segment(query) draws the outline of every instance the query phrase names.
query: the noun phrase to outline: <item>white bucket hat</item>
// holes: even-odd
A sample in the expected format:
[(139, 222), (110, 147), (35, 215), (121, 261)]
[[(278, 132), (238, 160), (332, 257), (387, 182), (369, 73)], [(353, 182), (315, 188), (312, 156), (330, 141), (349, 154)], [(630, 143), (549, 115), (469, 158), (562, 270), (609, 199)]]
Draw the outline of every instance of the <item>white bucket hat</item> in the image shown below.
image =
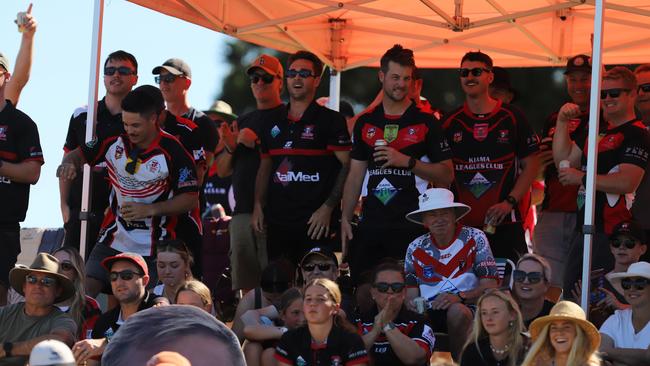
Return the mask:
[(30, 355), (29, 362), (29, 366), (75, 366), (76, 364), (73, 354), (69, 347), (65, 344), (57, 340), (44, 340), (35, 345), (32, 350)]
[(417, 224), (423, 224), (422, 216), (426, 212), (447, 208), (454, 208), (456, 212), (456, 222), (464, 216), (472, 209), (465, 204), (454, 202), (454, 196), (452, 192), (446, 189), (440, 188), (430, 188), (419, 196), (419, 209), (415, 211), (411, 212), (406, 215), (406, 219)]
[(623, 289), (621, 285), (621, 281), (625, 278), (636, 277), (641, 277), (650, 280), (650, 263), (642, 261), (631, 264), (626, 272), (622, 272), (612, 273), (605, 275), (615, 289), (621, 294), (623, 294)]

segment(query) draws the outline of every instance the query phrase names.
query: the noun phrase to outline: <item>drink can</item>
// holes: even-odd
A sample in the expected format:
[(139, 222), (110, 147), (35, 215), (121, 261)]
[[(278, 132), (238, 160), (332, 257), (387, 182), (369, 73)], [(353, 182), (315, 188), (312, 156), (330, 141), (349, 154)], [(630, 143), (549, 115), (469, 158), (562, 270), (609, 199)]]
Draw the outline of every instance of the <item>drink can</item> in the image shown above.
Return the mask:
[(420, 314), (424, 314), (426, 307), (426, 299), (422, 297), (417, 297), (413, 299), (413, 302), (415, 306), (416, 312)]
[(560, 160), (558, 167), (560, 168), (558, 169), (569, 168), (570, 166), (570, 161), (568, 160), (563, 160), (561, 162)]
[(388, 144), (386, 140), (382, 139), (377, 139), (374, 144), (375, 147), (383, 146), (387, 146)]
[(484, 233), (492, 235), (495, 234), (496, 230), (496, 226), (494, 224), (493, 220), (487, 217), (486, 216), (483, 229)]
[(23, 32), (25, 31), (25, 25), (27, 22), (27, 13), (25, 12), (18, 12), (17, 15), (15, 23), (16, 23), (18, 27), (18, 31), (22, 33)]

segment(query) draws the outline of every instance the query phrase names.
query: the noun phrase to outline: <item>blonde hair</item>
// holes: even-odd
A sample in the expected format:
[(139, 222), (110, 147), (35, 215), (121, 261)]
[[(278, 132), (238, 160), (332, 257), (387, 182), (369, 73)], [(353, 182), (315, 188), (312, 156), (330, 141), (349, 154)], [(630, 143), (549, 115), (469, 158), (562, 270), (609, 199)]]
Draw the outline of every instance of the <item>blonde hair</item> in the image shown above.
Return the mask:
[(200, 281), (196, 280), (188, 280), (181, 285), (176, 292), (174, 299), (174, 303), (177, 303), (179, 295), (182, 291), (190, 291), (196, 293), (201, 299), (205, 307), (210, 307), (213, 305), (211, 292), (207, 286)]
[[(596, 352), (588, 353), (588, 351), (591, 347), (589, 339), (582, 328), (577, 323), (573, 322), (576, 332), (576, 337), (573, 342), (567, 361), (567, 365), (579, 365), (596, 366), (600, 365), (600, 358)], [(534, 366), (540, 364), (540, 362), (549, 363), (552, 361), (555, 355), (555, 351), (550, 341), (550, 327), (552, 322), (548, 322), (541, 330), (537, 339), (533, 344), (530, 349), (527, 356), (521, 366)]]
[(542, 271), (544, 276), (544, 282), (549, 283), (551, 279), (552, 273), (551, 267), (548, 261), (543, 257), (539, 255), (532, 253), (526, 253), (517, 261), (516, 268), (518, 268), (521, 263), (525, 261), (531, 261), (536, 262), (542, 267)]
[(311, 281), (306, 285), (305, 285), (303, 289), (303, 293), (306, 293), (307, 289), (313, 286), (318, 286), (322, 287), (327, 290), (329, 297), (338, 307), (341, 303), (342, 299), (342, 295), (338, 286), (336, 283), (328, 279), (322, 278), (318, 278)]
[(480, 308), (483, 301), (488, 298), (493, 297), (502, 300), (506, 305), (509, 313), (514, 313), (515, 318), (512, 322), (512, 326), (509, 326), (509, 334), (507, 344), (511, 346), (508, 351), (508, 365), (513, 366), (517, 365), (518, 359), (524, 350), (525, 344), (525, 339), (522, 333), (524, 330), (523, 319), (518, 305), (510, 295), (500, 290), (492, 290), (487, 292), (479, 298), (476, 305), (477, 309), (473, 322), (472, 331), (468, 340), (464, 347), (465, 349), (473, 343), (479, 350), (478, 343), (480, 339), (488, 338), (489, 335), (483, 326)]
[[(78, 251), (74, 247), (65, 246), (54, 251), (53, 255), (59, 252), (64, 252), (68, 254), (70, 258), (70, 261), (76, 273), (76, 277), (73, 282), (72, 280), (75, 290), (72, 301), (70, 305), (68, 315), (74, 320), (78, 327), (77, 332), (81, 331), (85, 319), (83, 314), (86, 302), (85, 293), (85, 287), (84, 282), (86, 275), (84, 262)], [(61, 271), (61, 265), (59, 267)], [(83, 334), (81, 336), (86, 337)]]

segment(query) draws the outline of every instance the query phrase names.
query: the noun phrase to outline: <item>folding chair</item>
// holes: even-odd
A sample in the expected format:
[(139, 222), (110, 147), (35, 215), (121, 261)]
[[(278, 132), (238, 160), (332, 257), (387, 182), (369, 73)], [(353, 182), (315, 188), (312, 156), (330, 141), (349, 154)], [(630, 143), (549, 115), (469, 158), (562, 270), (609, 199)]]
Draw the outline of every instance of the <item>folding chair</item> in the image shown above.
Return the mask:
[(497, 269), (499, 284), (500, 287), (505, 287), (503, 283), (507, 283), (509, 289), (513, 289), (512, 288), (514, 280), (512, 274), (515, 268), (514, 262), (507, 258), (495, 258)]

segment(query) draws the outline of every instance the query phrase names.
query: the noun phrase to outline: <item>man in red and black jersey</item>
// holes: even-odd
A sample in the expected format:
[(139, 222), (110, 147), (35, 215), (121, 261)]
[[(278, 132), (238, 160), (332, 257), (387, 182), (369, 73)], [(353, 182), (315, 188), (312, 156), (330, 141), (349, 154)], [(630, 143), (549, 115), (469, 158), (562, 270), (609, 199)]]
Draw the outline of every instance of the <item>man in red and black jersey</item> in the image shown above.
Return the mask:
[(0, 198), (4, 204), (0, 214), (0, 286), (0, 306), (5, 305), (9, 281), (9, 271), (14, 268), (18, 255), (21, 251), (20, 242), (20, 222), (24, 221), (29, 201), (30, 185), (36, 184), (40, 177), (41, 167), (44, 162), (37, 126), (26, 114), (15, 108), (11, 101), (5, 98), (5, 92), (10, 76), (8, 59), (0, 52)]
[(158, 128), (162, 123), (164, 104), (160, 91), (152, 86), (146, 85), (137, 88), (128, 94), (122, 102), (125, 134), (106, 138), (100, 137), (65, 155), (56, 175), (67, 180), (73, 179), (85, 161), (94, 166), (105, 161), (112, 187), (111, 202), (102, 226), (97, 243), (86, 264), (86, 290), (89, 295), (95, 296), (109, 283), (107, 275), (100, 263), (104, 258), (123, 252), (132, 252), (143, 256), (149, 263), (153, 284), (156, 280), (153, 245), (156, 240), (176, 238), (177, 216), (188, 212), (198, 206), (198, 180), (193, 158), (175, 137)]
[(255, 203), (252, 220), (254, 228), (262, 232), (266, 221), (268, 258), (272, 260), (284, 255), (296, 266), (305, 253), (315, 246), (334, 247), (333, 237), (340, 212), (340, 203), (343, 185), (349, 168), (349, 152), (351, 145), (345, 119), (342, 114), (319, 105), (315, 100), (316, 89), (320, 83), (323, 64), (312, 52), (299, 51), (289, 57), (286, 75), (290, 99), (287, 118), (267, 125), (260, 135), (262, 157), (256, 180)]
[[(415, 63), (412, 51), (397, 44), (382, 56), (379, 74), (383, 93), (382, 102), (359, 117), (354, 128), (350, 170), (344, 189), (341, 226), (344, 257), (348, 253), (347, 242), (353, 238), (351, 222), (354, 210), (360, 195), (364, 177), (368, 172), (367, 196), (363, 204), (361, 220), (350, 250), (350, 262), (353, 278), (357, 279), (361, 273), (373, 267), (384, 257), (403, 259), (409, 243), (424, 232), (424, 228), (405, 220), (405, 214), (418, 208), (418, 195), (431, 184), (438, 186), (448, 186), (454, 177), (449, 146), (435, 117), (421, 110), (409, 97)], [(375, 147), (377, 139), (385, 141), (388, 145)]]
[(493, 63), (489, 56), (479, 51), (467, 53), (461, 60), (460, 76), (461, 86), (466, 95), (465, 104), (447, 115), (443, 125), (446, 137), (452, 149), (456, 180), (453, 185), (458, 201), (472, 207), (472, 211), (463, 219), (463, 224), (479, 228), (490, 226), (494, 229), (486, 231), (494, 256), (508, 258), (514, 261), (522, 254), (528, 252), (522, 222), (530, 205), (529, 192), (538, 169), (537, 149), (538, 139), (521, 111), (489, 96), (489, 87), (494, 78), (492, 71)]
[[(607, 272), (613, 268), (613, 261), (608, 244), (608, 238), (616, 224), (632, 219), (630, 209), (634, 194), (644, 175), (650, 150), (650, 137), (642, 122), (636, 118), (634, 108), (637, 90), (635, 76), (628, 68), (618, 66), (604, 73), (601, 90), (601, 107), (608, 124), (607, 129), (600, 132), (598, 143), (598, 160), (595, 184), (596, 195), (591, 268), (602, 268)], [(558, 175), (560, 183), (566, 186), (585, 186), (587, 167), (586, 144), (591, 143), (585, 139), (574, 141), (570, 140), (569, 130), (570, 120), (578, 117), (581, 113), (579, 106), (568, 102), (559, 111), (553, 143), (553, 156), (556, 163), (567, 159), (571, 167), (559, 169)], [(572, 258), (572, 265), (567, 267), (564, 280), (565, 290), (569, 290), (578, 278), (582, 268), (583, 236), (578, 232), (574, 236), (568, 258)], [(577, 204), (579, 212), (583, 213), (585, 196), (583, 187), (578, 195)], [(579, 228), (584, 220), (580, 213), (577, 219)]]

